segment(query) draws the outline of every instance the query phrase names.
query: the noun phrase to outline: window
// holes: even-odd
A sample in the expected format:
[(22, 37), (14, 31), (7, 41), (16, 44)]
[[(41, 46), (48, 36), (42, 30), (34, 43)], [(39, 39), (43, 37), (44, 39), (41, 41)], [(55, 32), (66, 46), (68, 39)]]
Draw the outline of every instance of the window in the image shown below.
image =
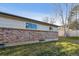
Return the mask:
[(52, 30), (52, 27), (49, 27), (49, 30)]
[(34, 29), (37, 29), (37, 25), (35, 24), (30, 23), (26, 23), (26, 28), (32, 29), (36, 30)]

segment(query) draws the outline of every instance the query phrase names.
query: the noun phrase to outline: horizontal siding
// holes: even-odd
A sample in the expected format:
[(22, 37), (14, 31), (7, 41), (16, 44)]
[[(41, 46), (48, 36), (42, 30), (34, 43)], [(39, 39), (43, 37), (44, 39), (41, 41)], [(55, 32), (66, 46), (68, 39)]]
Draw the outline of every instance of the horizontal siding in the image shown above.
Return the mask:
[(44, 25), (37, 24), (37, 30), (45, 30), (49, 31), (49, 26), (42, 26)]
[[(17, 18), (13, 19), (14, 18), (10, 19), (12, 18), (0, 17), (0, 27), (11, 28), (26, 29), (29, 29), (27, 28), (26, 27), (26, 23), (29, 23), (27, 22), (29, 21), (25, 22), (23, 21), (19, 21), (15, 19)], [(35, 30), (42, 30), (49, 31), (49, 26), (44, 25), (36, 23), (32, 23), (38, 25), (37, 26), (37, 29)], [(51, 31), (57, 31), (57, 27), (53, 27), (53, 30)], [(33, 22), (29, 22), (30, 23), (31, 23)]]
[(0, 17), (0, 27), (4, 27), (13, 28), (21, 28), (25, 29), (25, 22), (17, 21), (12, 19), (4, 18)]
[[(26, 24), (27, 22), (19, 21), (12, 19), (0, 17), (0, 27), (4, 27), (13, 28), (26, 29)], [(47, 26), (39, 24), (34, 23), (32, 24), (36, 24), (37, 26), (37, 30), (49, 30), (49, 26)], [(31, 23), (33, 22), (28, 22), (30, 23)]]

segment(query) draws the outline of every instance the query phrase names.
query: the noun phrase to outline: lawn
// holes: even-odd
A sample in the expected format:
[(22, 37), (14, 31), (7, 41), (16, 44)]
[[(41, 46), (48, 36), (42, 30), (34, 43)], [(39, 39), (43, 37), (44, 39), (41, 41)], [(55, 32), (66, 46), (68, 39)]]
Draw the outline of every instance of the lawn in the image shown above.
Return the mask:
[(0, 49), (0, 55), (3, 56), (75, 56), (79, 55), (79, 38), (73, 38), (75, 37), (71, 38), (61, 38), (57, 41), (52, 42), (48, 42), (40, 43), (30, 44), (17, 46), (4, 48)]

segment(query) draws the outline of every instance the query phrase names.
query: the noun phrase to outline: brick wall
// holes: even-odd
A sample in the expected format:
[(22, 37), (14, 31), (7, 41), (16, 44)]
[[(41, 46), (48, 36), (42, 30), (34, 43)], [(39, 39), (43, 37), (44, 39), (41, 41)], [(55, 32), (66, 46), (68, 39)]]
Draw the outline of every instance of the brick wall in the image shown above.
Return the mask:
[(44, 39), (54, 39), (58, 37), (58, 33), (57, 32), (45, 31), (34, 30), (30, 30), (18, 29), (4, 28), (0, 28), (0, 41), (2, 41), (4, 43), (12, 43), (23, 42), (34, 41), (39, 40), (37, 41)]

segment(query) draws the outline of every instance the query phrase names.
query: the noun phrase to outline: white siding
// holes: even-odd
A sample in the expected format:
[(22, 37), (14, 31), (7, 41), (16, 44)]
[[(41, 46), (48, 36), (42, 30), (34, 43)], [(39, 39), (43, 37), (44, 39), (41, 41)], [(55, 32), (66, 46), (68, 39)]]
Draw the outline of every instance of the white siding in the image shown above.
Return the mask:
[(51, 31), (57, 32), (58, 31), (58, 27), (52, 26), (51, 29), (52, 27)]
[(57, 27), (53, 27), (53, 31), (56, 31), (54, 32), (58, 31), (58, 28)]
[(0, 17), (0, 27), (4, 27), (13, 28), (21, 28), (25, 29), (25, 22), (18, 21), (14, 20), (12, 20), (5, 18)]
[[(22, 29), (26, 29), (26, 23), (29, 23), (27, 22), (25, 22), (12, 19), (8, 18), (3, 17), (5, 18), (1, 17), (0, 18), (0, 27), (15, 28)], [(33, 23), (34, 24), (38, 25), (37, 26), (37, 30), (44, 30), (49, 31), (49, 26), (44, 25), (36, 23)], [(57, 27), (53, 27), (53, 30), (50, 31), (57, 31)], [(31, 23), (33, 22), (29, 22), (30, 23)]]
[(37, 29), (40, 30), (45, 30), (49, 31), (49, 26), (45, 26), (38, 24), (37, 25)]
[[(1, 17), (0, 18), (0, 27), (2, 27), (13, 28), (26, 29), (26, 23), (28, 22), (19, 21), (12, 19), (7, 18), (3, 17), (5, 18)], [(33, 23), (34, 24), (38, 25), (37, 26), (37, 30), (47, 30), (48, 31), (49, 30), (49, 26), (47, 26), (39, 24)], [(30, 22), (29, 21), (29, 23), (30, 23)]]

